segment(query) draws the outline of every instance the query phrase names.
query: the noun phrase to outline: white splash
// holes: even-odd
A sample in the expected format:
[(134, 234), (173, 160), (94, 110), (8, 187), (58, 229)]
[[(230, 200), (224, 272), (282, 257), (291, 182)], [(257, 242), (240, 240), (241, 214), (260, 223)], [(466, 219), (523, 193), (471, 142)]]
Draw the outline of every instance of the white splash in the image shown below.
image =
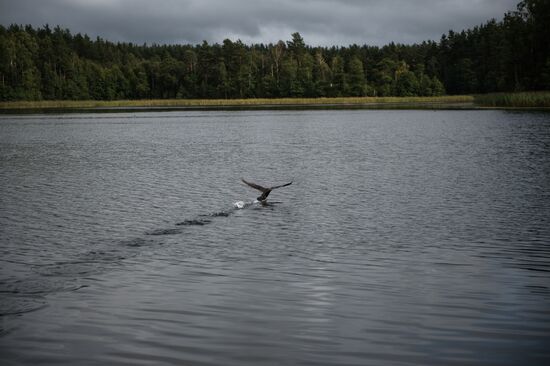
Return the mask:
[(245, 202), (243, 201), (238, 201), (234, 203), (234, 207), (239, 208), (237, 209), (241, 209), (245, 207)]

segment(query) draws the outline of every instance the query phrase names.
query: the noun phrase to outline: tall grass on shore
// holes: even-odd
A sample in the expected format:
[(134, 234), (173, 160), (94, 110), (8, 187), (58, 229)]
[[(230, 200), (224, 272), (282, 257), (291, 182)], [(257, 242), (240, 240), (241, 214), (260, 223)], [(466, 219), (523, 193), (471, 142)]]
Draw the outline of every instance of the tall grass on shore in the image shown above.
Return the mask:
[(474, 104), (484, 107), (522, 108), (550, 108), (550, 91), (544, 91), (542, 92), (528, 92), (506, 93), (494, 93), (474, 96)]
[(58, 101), (26, 101), (0, 102), (0, 109), (53, 109), (106, 108), (143, 107), (211, 107), (282, 106), (303, 106), (358, 105), (386, 105), (399, 104), (421, 105), (463, 103), (473, 103), (473, 96), (440, 96), (438, 97), (349, 97), (327, 98), (277, 98), (271, 99), (265, 98), (243, 99), (165, 99), (98, 101), (93, 100), (79, 101), (62, 100)]

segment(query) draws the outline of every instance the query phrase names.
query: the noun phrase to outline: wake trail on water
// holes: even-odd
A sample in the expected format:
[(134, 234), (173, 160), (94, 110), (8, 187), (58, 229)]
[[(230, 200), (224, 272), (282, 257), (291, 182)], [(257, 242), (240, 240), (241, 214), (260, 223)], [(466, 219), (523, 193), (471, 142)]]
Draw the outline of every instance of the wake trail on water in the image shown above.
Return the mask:
[(187, 226), (203, 226), (212, 223), (215, 218), (228, 217), (234, 213), (239, 210), (244, 209), (259, 203), (256, 199), (255, 201), (245, 202), (247, 201), (237, 201), (233, 203), (232, 207), (227, 209), (213, 212), (206, 214), (200, 214), (193, 218), (184, 220), (175, 224), (176, 228), (158, 229), (146, 232), (146, 235), (173, 235), (178, 234), (184, 232), (182, 227)]
[[(97, 275), (111, 270), (122, 264), (124, 260), (139, 256), (142, 247), (151, 247), (164, 243), (162, 239), (152, 236), (172, 235), (183, 234), (187, 226), (200, 226), (207, 225), (222, 218), (226, 218), (238, 211), (249, 208), (262, 207), (258, 201), (236, 201), (230, 207), (217, 211), (203, 214), (175, 223), (173, 227), (153, 229), (135, 237), (116, 241), (117, 245), (110, 239), (99, 240), (89, 244), (86, 250), (73, 257), (44, 263), (37, 262), (29, 263), (0, 259), (3, 267), (12, 266), (12, 273), (20, 273), (20, 275), (0, 278), (0, 316), (18, 315), (41, 309), (47, 306), (46, 296), (53, 293), (76, 291), (89, 286), (87, 280)], [(0, 325), (0, 336), (6, 331)]]

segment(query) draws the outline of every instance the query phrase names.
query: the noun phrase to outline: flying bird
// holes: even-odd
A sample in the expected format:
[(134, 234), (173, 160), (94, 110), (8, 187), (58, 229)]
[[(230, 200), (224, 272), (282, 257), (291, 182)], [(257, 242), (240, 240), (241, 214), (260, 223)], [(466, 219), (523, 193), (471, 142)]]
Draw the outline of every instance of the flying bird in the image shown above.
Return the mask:
[(248, 182), (242, 178), (241, 179), (242, 181), (249, 186), (258, 190), (262, 192), (261, 196), (257, 197), (257, 200), (263, 204), (265, 204), (268, 196), (270, 194), (273, 189), (275, 189), (291, 185), (293, 183), (292, 182), (280, 185), (267, 188), (266, 188), (254, 183)]

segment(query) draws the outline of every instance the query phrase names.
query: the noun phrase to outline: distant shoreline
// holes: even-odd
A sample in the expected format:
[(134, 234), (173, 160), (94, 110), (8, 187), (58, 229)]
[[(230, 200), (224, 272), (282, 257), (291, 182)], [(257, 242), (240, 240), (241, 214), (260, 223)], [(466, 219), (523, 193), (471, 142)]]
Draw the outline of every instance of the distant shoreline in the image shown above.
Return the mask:
[(7, 114), (13, 113), (52, 112), (67, 112), (84, 110), (101, 112), (102, 111), (149, 110), (153, 109), (172, 110), (273, 109), (452, 109), (550, 109), (550, 92), (538, 92), (536, 93), (514, 93), (500, 94), (424, 97), (348, 97), (326, 98), (278, 98), (270, 99), (266, 98), (246, 99), (165, 99), (119, 100), (108, 101), (90, 100), (79, 101), (71, 100), (47, 101), (22, 101), (0, 102), (0, 113)]
[(55, 109), (122, 108), (157, 108), (167, 107), (184, 108), (188, 107), (211, 108), (238, 107), (283, 107), (306, 106), (356, 106), (410, 104), (412, 105), (469, 103), (473, 103), (473, 96), (443, 96), (439, 97), (347, 97), (325, 98), (261, 98), (239, 99), (153, 99), (131, 100), (114, 100), (110, 101), (98, 100), (90, 100), (24, 101), (0, 102), (0, 109)]

